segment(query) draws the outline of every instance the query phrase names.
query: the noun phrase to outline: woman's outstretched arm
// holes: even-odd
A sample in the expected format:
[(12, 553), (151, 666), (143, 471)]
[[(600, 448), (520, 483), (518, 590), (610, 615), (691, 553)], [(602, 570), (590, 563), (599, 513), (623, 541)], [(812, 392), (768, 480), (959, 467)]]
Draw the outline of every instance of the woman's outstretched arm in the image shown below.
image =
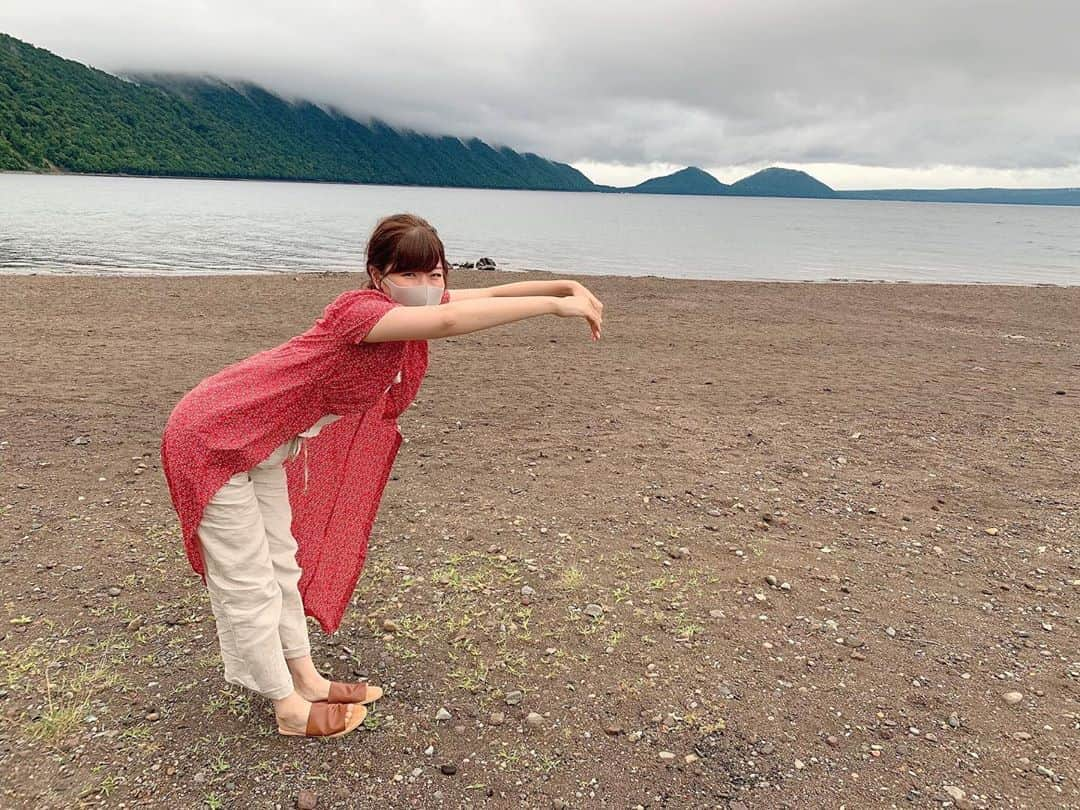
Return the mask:
[(436, 306), (396, 307), (384, 315), (367, 334), (363, 341), (371, 343), (394, 341), (436, 339), (465, 334), (542, 315), (557, 315), (561, 317), (581, 317), (589, 323), (593, 340), (599, 339), (602, 321), (602, 305), (591, 296), (577, 295), (562, 297), (533, 295), (512, 297), (487, 297), (463, 300)]
[(557, 296), (561, 297), (576, 294), (585, 289), (579, 282), (571, 280), (555, 279), (514, 282), (477, 288), (449, 289), (450, 302), (490, 297)]

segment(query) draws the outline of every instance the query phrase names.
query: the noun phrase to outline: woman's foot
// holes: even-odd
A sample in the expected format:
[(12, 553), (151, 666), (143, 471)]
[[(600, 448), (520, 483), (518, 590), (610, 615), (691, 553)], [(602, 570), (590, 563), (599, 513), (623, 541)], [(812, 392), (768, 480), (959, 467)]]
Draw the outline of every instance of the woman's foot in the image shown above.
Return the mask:
[[(286, 736), (340, 736), (353, 730), (360, 725), (366, 717), (367, 711), (362, 705), (313, 703), (295, 692), (286, 698), (274, 701), (275, 712), (279, 733)], [(313, 718), (317, 719), (317, 734), (311, 734)]]
[(292, 676), (294, 687), (299, 695), (309, 702), (324, 701), (329, 697), (330, 682), (318, 672), (310, 656), (305, 656), (300, 658), (288, 659), (287, 664)]
[(380, 687), (368, 684), (339, 684), (331, 691), (332, 682), (322, 676), (315, 667), (310, 655), (299, 658), (289, 659), (287, 663), (294, 683), (294, 687), (299, 695), (309, 702), (330, 700), (335, 703), (371, 703), (383, 696), (383, 691)]

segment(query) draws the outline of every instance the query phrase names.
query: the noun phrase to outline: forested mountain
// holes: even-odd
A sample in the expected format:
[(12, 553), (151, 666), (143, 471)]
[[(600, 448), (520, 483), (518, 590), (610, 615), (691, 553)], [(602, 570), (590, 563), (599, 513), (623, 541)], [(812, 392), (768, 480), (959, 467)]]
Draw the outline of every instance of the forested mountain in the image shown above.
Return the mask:
[(0, 169), (57, 169), (79, 172), (341, 181), (346, 182), (566, 190), (592, 190), (593, 182), (572, 167), (506, 148), (495, 148), (479, 140), (427, 135), (396, 129), (380, 121), (362, 122), (306, 102), (294, 104), (256, 86), (164, 76), (147, 76), (128, 81), (62, 58), (0, 33)]

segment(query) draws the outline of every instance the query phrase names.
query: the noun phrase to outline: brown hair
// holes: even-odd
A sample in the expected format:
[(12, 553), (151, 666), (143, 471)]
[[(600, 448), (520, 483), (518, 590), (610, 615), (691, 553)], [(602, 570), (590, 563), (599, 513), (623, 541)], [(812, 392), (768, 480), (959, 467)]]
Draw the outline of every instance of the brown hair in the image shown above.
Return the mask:
[(376, 288), (371, 273), (373, 267), (383, 274), (388, 272), (429, 271), (440, 265), (443, 269), (445, 286), (449, 287), (449, 265), (445, 256), (445, 248), (435, 228), (421, 217), (404, 213), (385, 217), (378, 222), (367, 243), (366, 262), (369, 289)]

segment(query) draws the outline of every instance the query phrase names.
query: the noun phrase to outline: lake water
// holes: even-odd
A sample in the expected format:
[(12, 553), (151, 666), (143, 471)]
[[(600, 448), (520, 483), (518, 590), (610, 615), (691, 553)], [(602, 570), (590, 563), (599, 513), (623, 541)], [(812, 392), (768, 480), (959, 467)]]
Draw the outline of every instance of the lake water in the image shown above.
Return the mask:
[(11, 174), (0, 173), (0, 273), (59, 273), (186, 274), (362, 270), (364, 241), (379, 216), (405, 210), (424, 216), (440, 230), (452, 263), (490, 256), (506, 269), (539, 269), (578, 274), (656, 275), (681, 278), (822, 281), (831, 279), (936, 282), (1074, 285), (1080, 283), (1080, 208), (1056, 207), (540, 192), (268, 182)]

